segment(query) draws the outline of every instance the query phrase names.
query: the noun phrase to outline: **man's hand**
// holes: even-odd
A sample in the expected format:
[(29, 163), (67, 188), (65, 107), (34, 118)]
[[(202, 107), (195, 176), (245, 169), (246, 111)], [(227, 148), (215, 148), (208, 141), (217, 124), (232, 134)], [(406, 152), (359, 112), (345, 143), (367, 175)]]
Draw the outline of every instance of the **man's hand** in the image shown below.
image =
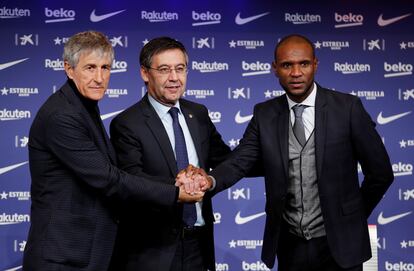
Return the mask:
[(187, 193), (184, 189), (184, 188), (183, 184), (182, 186), (179, 186), (179, 191), (178, 202), (190, 203), (203, 201), (202, 200), (204, 195), (204, 192), (200, 192), (191, 194)]
[(190, 164), (187, 168), (179, 172), (176, 178), (175, 186), (184, 186), (186, 192), (190, 194), (197, 193), (201, 191), (204, 192), (212, 187), (212, 181), (211, 179), (202, 168), (197, 168)]

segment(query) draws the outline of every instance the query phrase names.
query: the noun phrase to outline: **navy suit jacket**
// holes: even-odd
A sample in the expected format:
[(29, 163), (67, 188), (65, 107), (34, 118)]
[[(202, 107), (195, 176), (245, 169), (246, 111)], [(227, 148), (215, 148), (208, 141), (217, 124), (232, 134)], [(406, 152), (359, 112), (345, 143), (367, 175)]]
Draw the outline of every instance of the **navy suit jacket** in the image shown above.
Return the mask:
[[(149, 102), (147, 94), (143, 99), (120, 114), (111, 122), (111, 139), (116, 149), (119, 166), (128, 172), (134, 174), (144, 174), (161, 177), (169, 183), (174, 183), (173, 180), (178, 172), (174, 152), (167, 134), (161, 120)], [(182, 206), (169, 209), (161, 209), (157, 206), (152, 204), (143, 204), (135, 217), (127, 214), (121, 218), (120, 235), (118, 250), (121, 263), (127, 264), (127, 270), (169, 270), (176, 250), (182, 227)], [(224, 143), (209, 117), (207, 107), (187, 100), (180, 99), (180, 106), (195, 146), (200, 166), (207, 171), (223, 161), (230, 151), (229, 147)], [(215, 269), (213, 226), (213, 217), (211, 199), (207, 194), (203, 200), (202, 214), (206, 224), (206, 231), (202, 239), (202, 254), (210, 271)], [(122, 265), (118, 265), (116, 270), (123, 270)]]
[[(393, 181), (393, 174), (389, 158), (381, 139), (375, 129), (375, 125), (357, 97), (325, 89), (318, 86), (315, 107), (315, 139), (317, 179), (321, 208), (330, 250), (337, 263), (343, 267), (350, 267), (361, 263), (369, 259), (371, 255), (367, 223), (367, 218), (380, 200)], [(290, 116), (286, 94), (256, 105), (253, 116), (239, 145), (228, 160), (211, 172), (217, 181), (216, 192), (222, 191), (244, 177), (255, 162), (263, 163), (265, 182), (266, 198), (266, 219), (263, 242), (262, 259), (269, 268), (274, 266), (275, 256), (278, 249), (278, 241), (287, 190), (288, 174), (288, 128)], [(357, 172), (358, 161), (362, 168), (364, 179), (360, 187)]]
[(175, 205), (178, 192), (176, 187), (140, 177), (127, 174), (114, 166), (117, 158), (101, 122), (98, 128), (75, 92), (74, 84), (67, 82), (62, 88), (50, 97), (39, 110), (30, 129), (29, 142), (29, 161), (32, 180), (31, 189), (32, 202), (31, 209), (31, 224), (23, 261), (23, 268), (28, 271), (69, 270), (98, 271), (108, 270), (118, 228), (118, 217), (116, 205), (120, 202), (128, 202), (134, 206), (139, 202), (150, 202), (166, 208)]

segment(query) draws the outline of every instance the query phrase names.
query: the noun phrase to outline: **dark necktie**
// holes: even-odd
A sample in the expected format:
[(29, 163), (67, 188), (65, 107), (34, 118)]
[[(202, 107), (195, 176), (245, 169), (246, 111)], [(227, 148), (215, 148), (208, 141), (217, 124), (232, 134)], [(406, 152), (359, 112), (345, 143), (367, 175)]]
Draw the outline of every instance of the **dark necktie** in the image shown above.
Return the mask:
[(304, 126), (302, 116), (304, 110), (307, 106), (306, 105), (298, 104), (292, 107), (295, 115), (295, 121), (293, 127), (293, 131), (299, 143), (303, 146), (306, 144), (306, 140)]
[[(179, 171), (185, 168), (189, 165), (188, 156), (184, 135), (181, 127), (179, 123), (178, 115), (179, 109), (173, 106), (169, 111), (173, 121), (173, 128), (175, 140), (175, 150), (177, 167)], [(194, 226), (197, 219), (195, 204), (193, 203), (183, 203), (183, 222), (188, 226)]]

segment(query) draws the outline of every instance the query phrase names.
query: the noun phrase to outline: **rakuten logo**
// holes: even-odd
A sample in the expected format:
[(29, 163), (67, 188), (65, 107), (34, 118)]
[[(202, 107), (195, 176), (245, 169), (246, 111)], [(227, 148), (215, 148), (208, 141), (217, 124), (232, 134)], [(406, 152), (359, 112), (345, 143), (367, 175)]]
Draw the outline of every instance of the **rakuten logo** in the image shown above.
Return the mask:
[(293, 24), (301, 24), (320, 23), (321, 21), (321, 16), (317, 14), (312, 14), (306, 13), (308, 14), (304, 14), (294, 13), (296, 14), (285, 13), (285, 20), (286, 22), (290, 22)]
[(264, 263), (259, 261), (251, 263), (250, 263), (243, 261), (242, 262), (242, 270), (247, 271), (254, 271), (269, 270)]
[(75, 16), (76, 14), (74, 10), (66, 10), (62, 8), (54, 10), (50, 9), (47, 6), (45, 9), (45, 16), (53, 19), (49, 19), (45, 20), (45, 23), (55, 23), (60, 22), (73, 21), (75, 20)]
[(216, 24), (220, 24), (221, 22), (221, 14), (219, 13), (214, 13), (209, 11), (202, 13), (197, 13), (196, 11), (192, 11), (192, 18), (194, 22), (193, 21), (192, 26), (198, 26)]
[(28, 9), (10, 8), (2, 7), (4, 8), (0, 8), (0, 19), (9, 19), (25, 17), (30, 17), (30, 10)]
[(401, 261), (398, 263), (393, 263), (386, 261), (385, 264), (385, 270), (390, 271), (414, 271), (414, 264), (412, 263), (405, 263)]
[(31, 117), (31, 112), (27, 110), (17, 110), (19, 109), (12, 110), (2, 109), (4, 110), (0, 110), (0, 121), (18, 120), (23, 119), (27, 119)]
[(364, 64), (356, 63), (352, 64), (347, 62), (343, 63), (334, 62), (334, 71), (339, 72), (340, 72), (343, 74), (353, 74), (365, 72), (370, 72), (370, 65), (368, 64)]
[(141, 19), (144, 20), (148, 20), (148, 21), (153, 23), (156, 22), (165, 22), (169, 21), (178, 20), (179, 18), (178, 14), (176, 13), (169, 12), (165, 11), (161, 12), (151, 11), (152, 12), (146, 11), (141, 11)]
[(386, 62), (384, 62), (384, 71), (388, 73), (383, 74), (385, 78), (392, 77), (403, 76), (407, 75), (411, 75), (413, 70), (413, 65), (409, 64), (404, 64), (400, 62), (399, 62), (396, 64), (390, 64)]
[(363, 23), (364, 17), (360, 14), (352, 14), (352, 13), (341, 15), (335, 12), (335, 22), (339, 23), (335, 25), (335, 28), (340, 28), (358, 26), (363, 25)]
[(54, 70), (55, 71), (60, 71), (64, 70), (64, 61), (59, 59), (53, 60), (49, 59), (45, 59), (45, 68), (50, 68)]
[(269, 74), (271, 69), (271, 65), (268, 63), (262, 63), (258, 61), (252, 63), (248, 63), (244, 61), (242, 61), (242, 68), (245, 72), (241, 73), (243, 77), (250, 76), (265, 74)]
[(217, 72), (225, 70), (229, 70), (229, 64), (227, 63), (220, 63), (215, 61), (215, 62), (210, 63), (205, 61), (201, 62), (192, 61), (192, 70), (196, 70), (202, 72), (200, 73)]

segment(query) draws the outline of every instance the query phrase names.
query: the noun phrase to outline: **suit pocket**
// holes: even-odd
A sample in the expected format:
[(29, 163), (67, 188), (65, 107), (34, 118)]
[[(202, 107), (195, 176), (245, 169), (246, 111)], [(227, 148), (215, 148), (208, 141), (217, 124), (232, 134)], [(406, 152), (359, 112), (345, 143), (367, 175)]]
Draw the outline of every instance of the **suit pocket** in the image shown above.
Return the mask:
[(55, 212), (47, 227), (45, 238), (43, 242), (43, 251), (42, 251), (44, 259), (54, 262), (79, 267), (88, 266), (90, 258), (92, 245), (96, 224), (94, 217), (90, 216), (74, 215), (63, 212)]
[(352, 199), (342, 204), (342, 211), (343, 215), (349, 215), (357, 211), (362, 211), (364, 210), (362, 201), (363, 200), (359, 197)]

